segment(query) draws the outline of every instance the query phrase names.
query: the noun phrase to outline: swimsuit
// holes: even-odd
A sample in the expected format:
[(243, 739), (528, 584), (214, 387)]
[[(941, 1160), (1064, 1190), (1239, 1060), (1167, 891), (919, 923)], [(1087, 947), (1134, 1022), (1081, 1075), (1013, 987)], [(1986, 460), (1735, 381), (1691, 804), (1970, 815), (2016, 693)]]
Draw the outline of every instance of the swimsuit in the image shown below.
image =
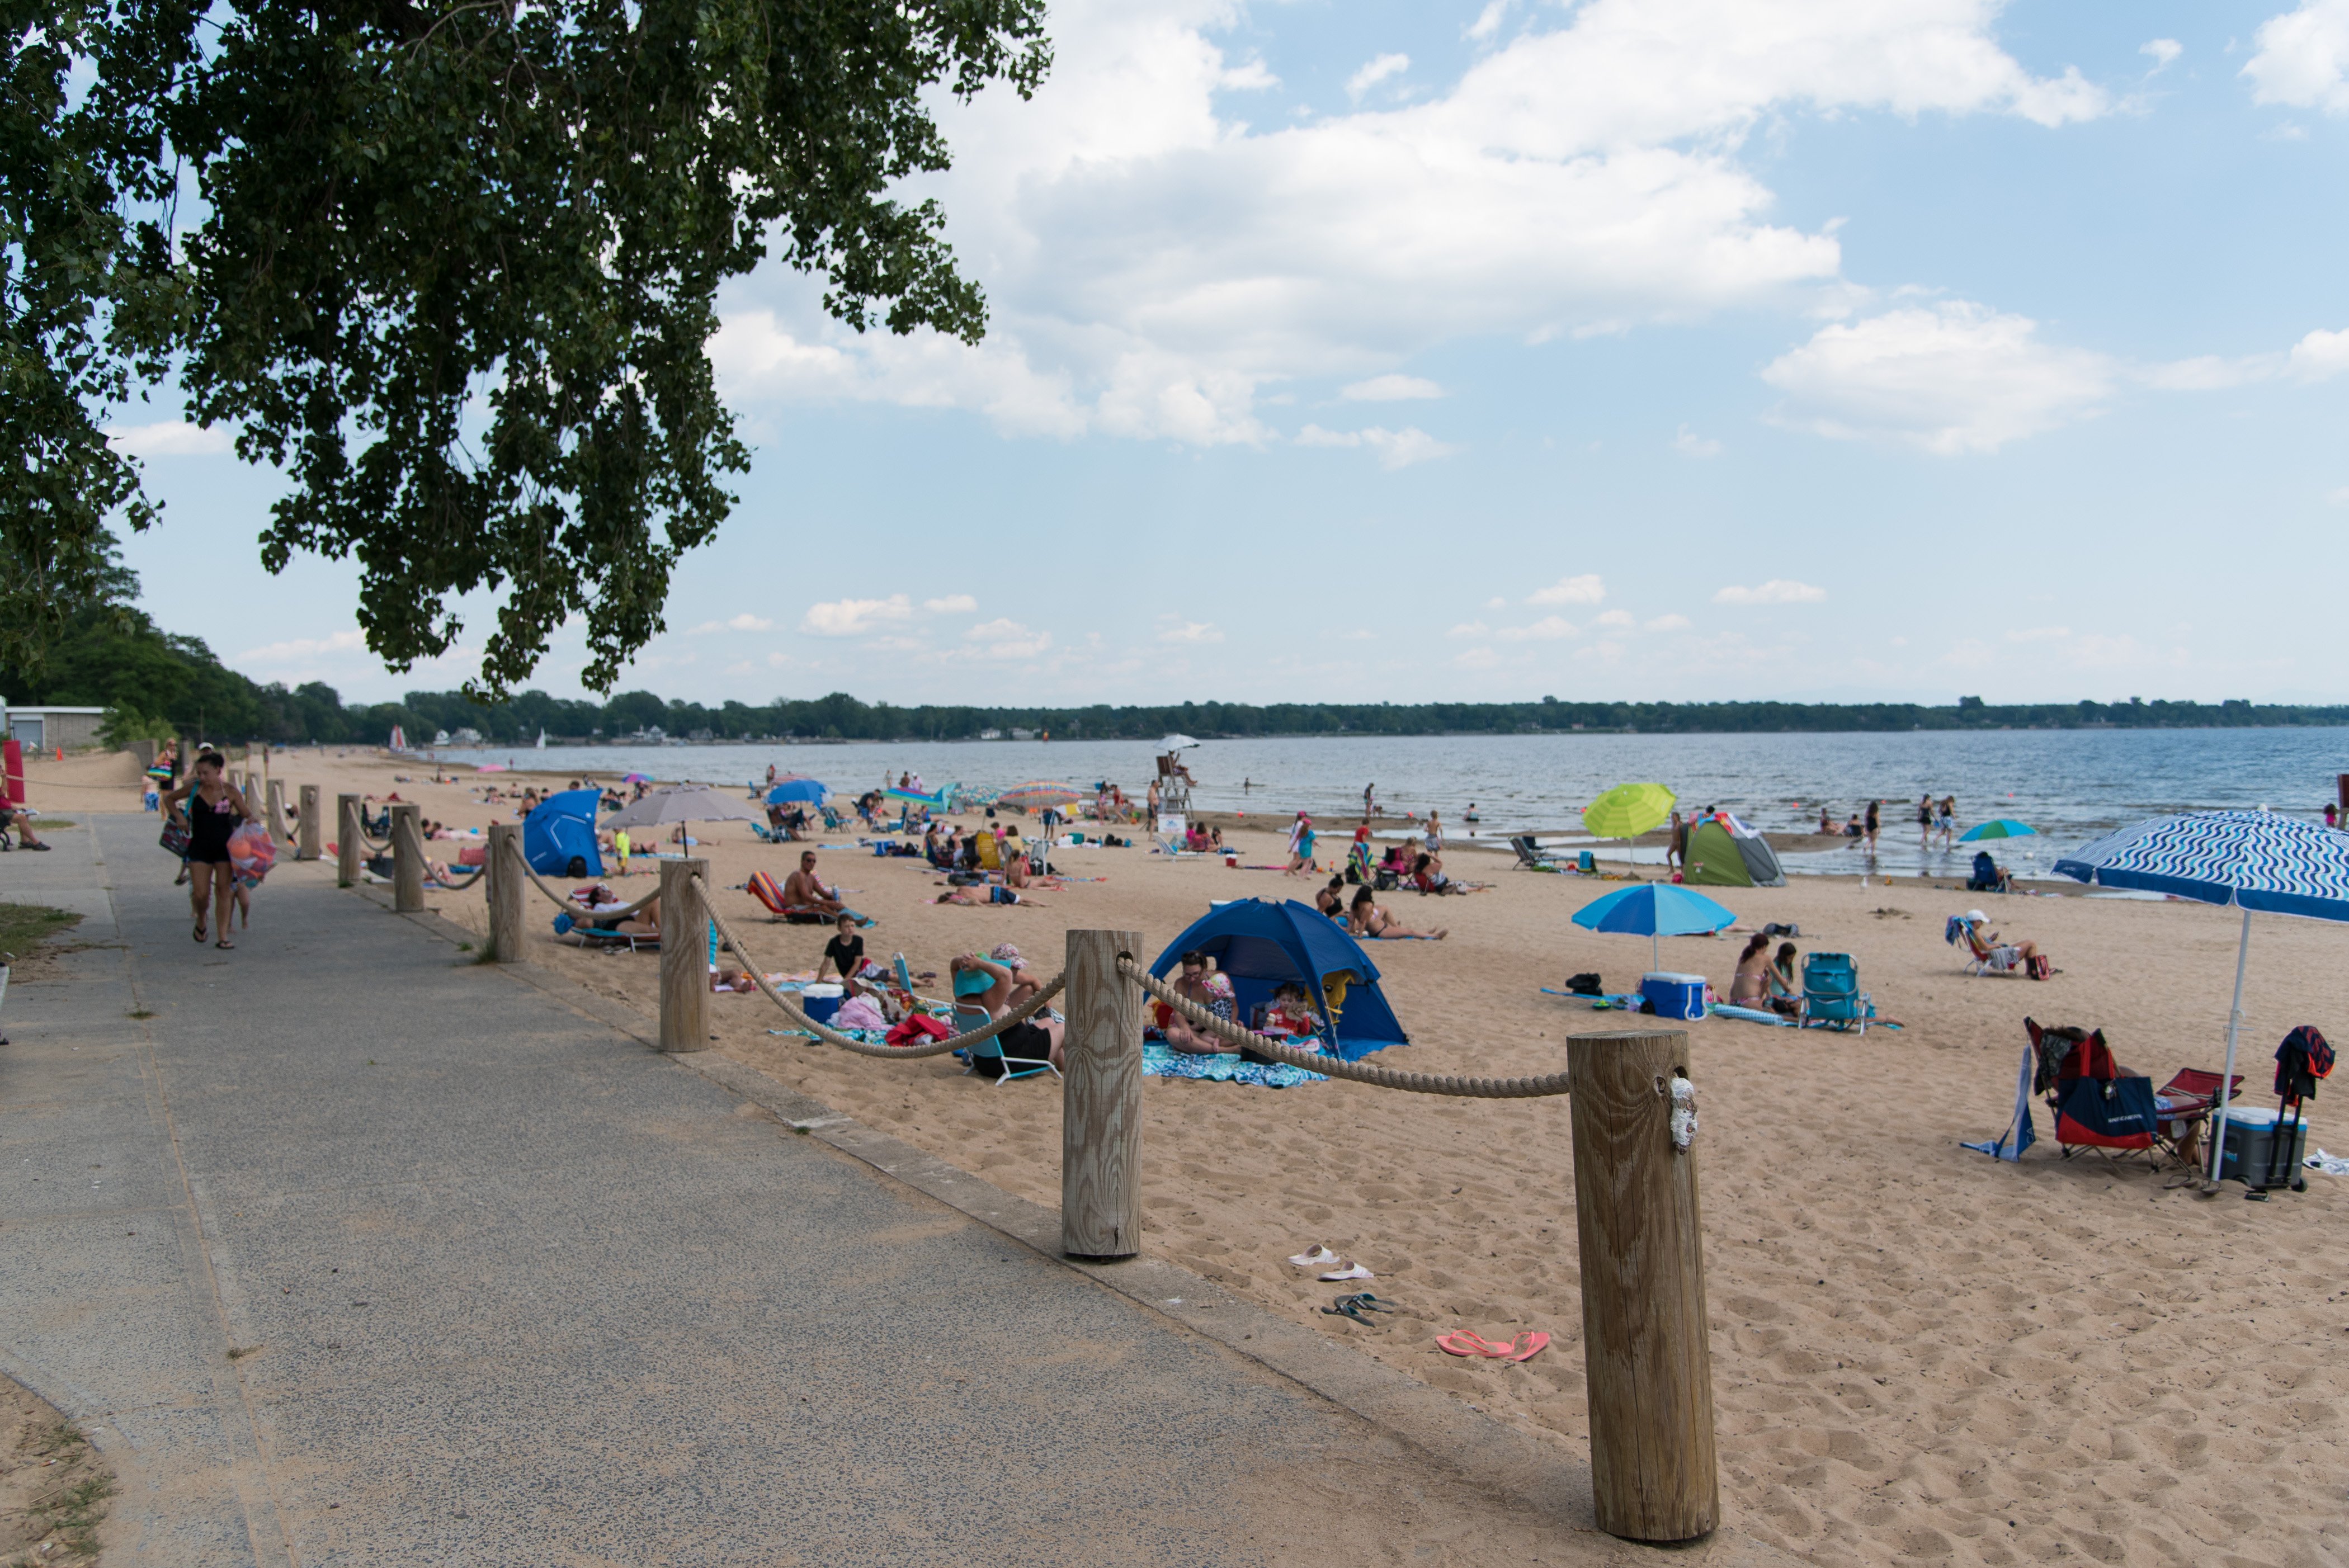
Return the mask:
[(225, 795), (217, 806), (207, 806), (200, 793), (190, 796), (187, 807), (191, 839), (186, 859), (191, 862), (219, 864), (232, 861), (227, 841), (243, 816), (233, 799)]

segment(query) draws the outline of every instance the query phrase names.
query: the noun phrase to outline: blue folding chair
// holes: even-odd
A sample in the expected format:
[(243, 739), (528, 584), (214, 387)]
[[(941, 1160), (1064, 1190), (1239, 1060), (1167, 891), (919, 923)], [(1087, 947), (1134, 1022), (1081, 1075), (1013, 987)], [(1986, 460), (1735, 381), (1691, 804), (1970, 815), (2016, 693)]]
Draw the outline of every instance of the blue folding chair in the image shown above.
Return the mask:
[[(959, 1053), (966, 1057), (966, 1076), (980, 1072), (981, 1061), (996, 1060), (1001, 1068), (996, 1078), (998, 1086), (1013, 1079), (1049, 1071), (1058, 1078), (1061, 1071), (1047, 1058), (1031, 1058), (1010, 1056), (1003, 1052), (1001, 1034), (970, 1047)], [(985, 1007), (957, 999), (954, 1010), (954, 1028), (958, 1035), (986, 1026), (993, 1018)]]
[(1864, 1036), (1872, 1010), (1872, 995), (1858, 989), (1856, 964), (1848, 954), (1816, 952), (1806, 955), (1803, 962), (1803, 995), (1798, 1009), (1797, 1023), (1799, 1027), (1826, 1026), (1846, 1029), (1856, 1027)]

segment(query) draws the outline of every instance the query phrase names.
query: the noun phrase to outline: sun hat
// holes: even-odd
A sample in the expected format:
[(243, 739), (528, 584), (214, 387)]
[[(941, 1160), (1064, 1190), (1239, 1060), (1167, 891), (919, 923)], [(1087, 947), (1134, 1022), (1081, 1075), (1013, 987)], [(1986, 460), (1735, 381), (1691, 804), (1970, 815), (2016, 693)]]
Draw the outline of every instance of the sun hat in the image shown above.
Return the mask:
[(989, 953), (990, 958), (998, 962), (1016, 966), (1021, 962), (1020, 952), (1014, 944), (1007, 942), (996, 945)]
[(1986, 913), (1980, 909), (1968, 911), (1963, 918), (1970, 923), (1985, 923), (1987, 919)]

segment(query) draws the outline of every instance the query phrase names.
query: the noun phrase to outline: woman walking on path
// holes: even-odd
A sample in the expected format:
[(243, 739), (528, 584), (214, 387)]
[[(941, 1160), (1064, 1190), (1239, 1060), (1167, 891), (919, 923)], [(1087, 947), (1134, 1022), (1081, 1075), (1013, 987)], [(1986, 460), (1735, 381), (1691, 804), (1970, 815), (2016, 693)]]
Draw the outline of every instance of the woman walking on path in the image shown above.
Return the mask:
[(189, 784), (174, 788), (162, 798), (165, 812), (175, 824), (187, 828), (191, 841), (186, 858), (190, 871), (194, 940), (200, 944), (207, 938), (207, 906), (218, 923), (216, 945), (222, 949), (234, 948), (228, 934), (234, 907), (236, 882), (229, 844), (230, 836), (243, 821), (259, 820), (243, 792), (226, 780), (223, 757), (208, 749), (198, 756)]

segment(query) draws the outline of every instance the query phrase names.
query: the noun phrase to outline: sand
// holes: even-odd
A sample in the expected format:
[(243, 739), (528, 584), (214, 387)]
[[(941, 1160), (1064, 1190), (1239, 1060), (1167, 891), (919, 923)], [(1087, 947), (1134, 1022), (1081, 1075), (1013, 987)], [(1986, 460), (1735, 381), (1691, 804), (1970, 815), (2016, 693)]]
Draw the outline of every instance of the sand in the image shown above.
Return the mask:
[[(2012, 1108), (2023, 1017), (2105, 1027), (2124, 1063), (2162, 1082), (2180, 1066), (2219, 1066), (2240, 915), (2201, 906), (2067, 896), (1990, 898), (1918, 882), (1799, 877), (1786, 889), (1720, 892), (1744, 924), (1799, 923), (1803, 946), (1851, 952), (1880, 1010), (1907, 1026), (1846, 1037), (1709, 1019), (1688, 1026), (1705, 1119), (1699, 1146), (1725, 1513), (1741, 1529), (1821, 1562), (2320, 1563), (2349, 1559), (2349, 1199), (2342, 1181), (2310, 1171), (2307, 1193), (2199, 1200), (2152, 1173), (2057, 1158), (2044, 1109), (2038, 1145), (2015, 1167), (1958, 1148), (2002, 1130)], [(1578, 1453), (1586, 1444), (1567, 1103), (1444, 1100), (1335, 1082), (1280, 1090), (1153, 1078), (1146, 1087), (1144, 1247)], [(1620, 1021), (1537, 990), (1581, 969), (1627, 986), (1649, 964), (1645, 940), (1584, 934), (1567, 916), (1604, 887), (1461, 851), (1450, 869), (1498, 885), (1465, 899), (1388, 898), (1406, 923), (1449, 924), (1448, 942), (1377, 944), (1385, 990), (1413, 1037), (1409, 1065), (1435, 1071), (1514, 1074), (1561, 1068), (1567, 1036)], [(1219, 897), (1310, 895), (1306, 882), (1134, 851), (1069, 851), (1063, 869), (1092, 877), (1025, 909), (935, 908), (933, 876), (915, 863), (831, 849), (821, 869), (879, 919), (867, 947), (942, 972), (950, 955), (1012, 939), (1049, 975), (1071, 925), (1141, 929), (1155, 950)], [(725, 1053), (1038, 1202), (1058, 1203), (1059, 1095), (1049, 1078), (999, 1086), (963, 1076), (951, 1058), (890, 1065), (767, 1034), (782, 1017), (757, 996), (712, 999)], [(2261, 1103), (2275, 1040), (2302, 1021), (2344, 1039), (2342, 927), (2267, 916), (2254, 921), (2242, 1063)], [(1942, 920), (1979, 903), (2009, 934), (2037, 938), (2064, 969), (2053, 981), (1965, 976)], [(1377, 1271), (1371, 1288), (1408, 1309), (1370, 1329), (1319, 1312), (1337, 1292), (1282, 1261), (1319, 1241)], [(654, 1007), (656, 959), (583, 954), (545, 940), (531, 957), (644, 1011)], [(1450, 1326), (1551, 1332), (1552, 1347), (1524, 1367), (1465, 1366), (1433, 1347)], [(727, 823), (704, 846), (720, 884), (793, 857)], [(766, 969), (812, 967), (828, 930), (756, 923), (744, 932)], [(388, 764), (298, 756), (277, 764), (299, 780), (388, 792)], [(1666, 939), (1662, 964), (1727, 985), (1739, 939)], [(464, 787), (399, 784), (429, 817), (469, 825), (492, 820)], [(484, 926), (480, 892), (431, 895), (460, 923)], [(1271, 832), (1241, 841), (1244, 861), (1278, 858)], [(756, 907), (730, 892), (730, 919), (750, 921)], [(251, 940), (268, 939), (265, 887)]]

